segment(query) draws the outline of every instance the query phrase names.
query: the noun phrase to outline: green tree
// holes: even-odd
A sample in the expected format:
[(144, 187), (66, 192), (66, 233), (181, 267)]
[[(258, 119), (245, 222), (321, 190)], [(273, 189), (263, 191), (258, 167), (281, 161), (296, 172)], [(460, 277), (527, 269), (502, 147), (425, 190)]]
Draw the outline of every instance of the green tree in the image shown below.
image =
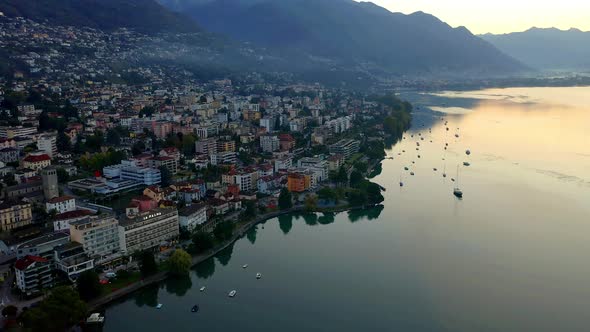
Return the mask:
[(172, 183), (172, 174), (168, 168), (164, 166), (160, 166), (159, 169), (161, 173), (161, 185), (164, 187), (170, 186)]
[(218, 224), (217, 224), (213, 232), (214, 235), (217, 240), (222, 241), (228, 240), (233, 234), (234, 224), (230, 221), (225, 221)]
[(378, 184), (367, 181), (366, 182), (366, 187), (365, 192), (366, 190), (368, 202), (373, 203), (371, 204), (376, 204), (380, 203), (384, 201), (384, 197), (381, 193), (381, 188)]
[(107, 132), (106, 139), (106, 143), (113, 146), (119, 146), (121, 143), (121, 136), (119, 132), (115, 129), (109, 129)]
[(182, 148), (181, 150), (184, 155), (193, 155), (195, 152), (195, 145), (196, 139), (195, 135), (191, 134), (186, 134), (188, 135), (183, 135), (182, 140)]
[(145, 277), (155, 274), (158, 270), (158, 267), (155, 261), (155, 258), (153, 252), (149, 251), (145, 251), (140, 254), (140, 262), (139, 262), (141, 274)]
[(81, 299), (87, 302), (97, 297), (101, 294), (101, 287), (98, 274), (94, 271), (90, 270), (84, 272), (78, 277), (77, 284), (77, 289)]
[(102, 132), (101, 131), (97, 131), (92, 135), (86, 137), (86, 141), (85, 146), (88, 151), (95, 151), (93, 152), (100, 151), (100, 150), (104, 143), (104, 136)]
[(61, 286), (53, 289), (48, 297), (42, 301), (39, 306), (28, 310), (23, 315), (23, 320), (24, 326), (34, 332), (64, 332), (84, 318), (87, 312), (87, 306), (80, 298), (79, 294), (73, 289), (67, 286)]
[(333, 181), (339, 184), (346, 184), (348, 181), (348, 174), (344, 166), (341, 166), (336, 174)]
[(192, 263), (192, 259), (190, 255), (185, 251), (181, 249), (176, 249), (170, 257), (167, 262), (169, 271), (174, 275), (186, 275), (190, 270)]
[(256, 217), (256, 207), (254, 202), (252, 201), (246, 201), (244, 205), (245, 205), (245, 210), (243, 214), (243, 218), (246, 220), (250, 220)]
[(69, 181), (69, 175), (67, 171), (63, 168), (57, 168), (57, 170), (56, 170), (59, 183), (64, 183), (68, 181)]
[(286, 188), (282, 188), (278, 200), (279, 207), (281, 210), (290, 209), (293, 205), (292, 199), (292, 195)]
[(368, 169), (368, 167), (367, 163), (359, 161), (358, 161), (354, 164), (354, 168), (360, 172), (362, 173), (366, 173)]
[(71, 145), (70, 138), (62, 131), (61, 131), (57, 134), (56, 141), (56, 145), (58, 150), (61, 151), (67, 151), (71, 150)]
[(138, 141), (134, 143), (132, 147), (132, 152), (133, 156), (136, 156), (143, 153), (145, 151), (146, 147), (144, 142), (142, 141)]
[(354, 188), (356, 188), (360, 185), (364, 178), (362, 174), (362, 173), (358, 172), (360, 171), (354, 170), (355, 171), (351, 172), (350, 179), (350, 186)]
[(199, 253), (208, 250), (212, 248), (214, 244), (214, 240), (210, 233), (204, 232), (198, 232), (193, 235), (191, 240), (195, 246), (197, 252)]
[(367, 194), (364, 192), (359, 190), (355, 190), (348, 193), (348, 199), (350, 206), (357, 207), (366, 205), (368, 201)]
[(318, 195), (320, 199), (327, 201), (330, 201), (338, 199), (337, 198), (336, 192), (330, 188), (328, 187), (324, 187), (318, 191)]

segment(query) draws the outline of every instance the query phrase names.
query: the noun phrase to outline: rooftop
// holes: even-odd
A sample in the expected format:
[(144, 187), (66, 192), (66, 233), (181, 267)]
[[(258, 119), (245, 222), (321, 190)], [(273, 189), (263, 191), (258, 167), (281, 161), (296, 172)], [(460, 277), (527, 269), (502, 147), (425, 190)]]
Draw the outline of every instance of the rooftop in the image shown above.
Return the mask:
[(56, 241), (66, 239), (64, 238), (69, 238), (69, 234), (61, 232), (55, 232), (57, 233), (53, 233), (49, 234), (30, 240), (19, 245), (18, 248), (29, 248), (37, 246), (43, 244)]
[(26, 269), (31, 265), (36, 262), (44, 263), (48, 262), (48, 260), (44, 258), (38, 256), (34, 256), (28, 255), (23, 258), (16, 261), (15, 266), (16, 269), (21, 270), (21, 271)]

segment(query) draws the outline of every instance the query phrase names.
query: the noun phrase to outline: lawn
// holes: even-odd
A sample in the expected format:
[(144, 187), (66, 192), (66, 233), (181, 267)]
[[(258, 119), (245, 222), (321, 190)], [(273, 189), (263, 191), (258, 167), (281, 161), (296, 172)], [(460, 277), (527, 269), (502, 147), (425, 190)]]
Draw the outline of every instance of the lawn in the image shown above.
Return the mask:
[(109, 294), (114, 291), (120, 289), (136, 282), (140, 280), (141, 278), (141, 273), (139, 272), (130, 272), (128, 276), (124, 278), (120, 278), (118, 277), (114, 279), (108, 284), (102, 285), (103, 293), (104, 294)]

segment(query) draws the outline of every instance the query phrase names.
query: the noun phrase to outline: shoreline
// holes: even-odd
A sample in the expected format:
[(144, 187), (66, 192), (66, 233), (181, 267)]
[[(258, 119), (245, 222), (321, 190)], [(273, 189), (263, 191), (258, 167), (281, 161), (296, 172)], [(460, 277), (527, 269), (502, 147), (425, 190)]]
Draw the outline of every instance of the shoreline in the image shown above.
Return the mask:
[[(336, 207), (328, 209), (317, 208), (312, 211), (306, 211), (305, 206), (297, 206), (287, 210), (273, 212), (257, 217), (251, 221), (241, 226), (235, 233), (232, 238), (221, 245), (206, 252), (192, 257), (191, 268), (192, 268), (206, 260), (213, 257), (233, 244), (244, 236), (253, 227), (270, 219), (279, 217), (287, 214), (300, 212), (319, 213), (337, 213), (367, 208), (367, 206), (361, 207), (351, 207), (347, 205), (346, 206)], [(94, 311), (101, 310), (116, 301), (144, 288), (164, 281), (171, 277), (167, 271), (162, 271), (153, 275), (114, 291), (109, 294), (96, 299), (88, 303), (88, 311)]]

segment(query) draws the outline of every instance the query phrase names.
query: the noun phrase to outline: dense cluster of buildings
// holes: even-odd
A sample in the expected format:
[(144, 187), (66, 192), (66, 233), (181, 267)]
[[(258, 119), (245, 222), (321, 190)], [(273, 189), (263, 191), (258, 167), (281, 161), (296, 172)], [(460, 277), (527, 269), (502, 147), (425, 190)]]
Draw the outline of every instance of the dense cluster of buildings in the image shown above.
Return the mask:
[[(141, 64), (123, 73), (114, 72), (109, 63), (115, 56), (119, 60), (133, 59), (140, 45), (149, 45), (149, 37), (125, 30), (109, 34), (91, 29), (52, 27), (22, 19), (0, 18), (0, 46), (23, 47), (34, 44), (37, 50), (10, 56), (17, 65), (10, 73), (11, 80), (0, 79), (0, 102), (7, 100), (8, 93), (37, 94), (61, 103), (59, 108), (45, 109), (38, 100), (25, 99), (17, 105), (0, 106), (0, 125), (0, 174), (3, 182), (0, 206), (0, 230), (5, 236), (0, 249), (14, 271), (18, 288), (25, 294), (34, 294), (56, 283), (56, 278), (74, 280), (84, 271), (115, 266), (128, 256), (139, 251), (164, 249), (176, 242), (181, 231), (212, 231), (218, 223), (242, 212), (246, 201), (254, 201), (259, 207), (276, 208), (279, 194), (283, 188), (296, 193), (312, 193), (359, 152), (363, 140), (372, 133), (355, 132), (355, 126), (373, 118), (379, 105), (337, 90), (327, 89), (317, 84), (273, 85), (252, 74), (250, 83), (238, 86), (228, 79), (205, 82), (198, 82), (186, 71)], [(93, 170), (79, 160), (94, 156), (72, 148), (85, 146), (91, 137), (102, 137), (98, 151), (118, 151), (126, 157)], [(47, 118), (59, 120), (63, 124), (58, 130), (46, 127)], [(127, 198), (120, 210), (103, 206)], [(136, 77), (136, 83), (125, 82), (124, 77)], [(72, 51), (92, 48), (93, 53)], [(59, 148), (66, 139), (70, 148)], [(109, 140), (117, 130), (115, 142)]]

